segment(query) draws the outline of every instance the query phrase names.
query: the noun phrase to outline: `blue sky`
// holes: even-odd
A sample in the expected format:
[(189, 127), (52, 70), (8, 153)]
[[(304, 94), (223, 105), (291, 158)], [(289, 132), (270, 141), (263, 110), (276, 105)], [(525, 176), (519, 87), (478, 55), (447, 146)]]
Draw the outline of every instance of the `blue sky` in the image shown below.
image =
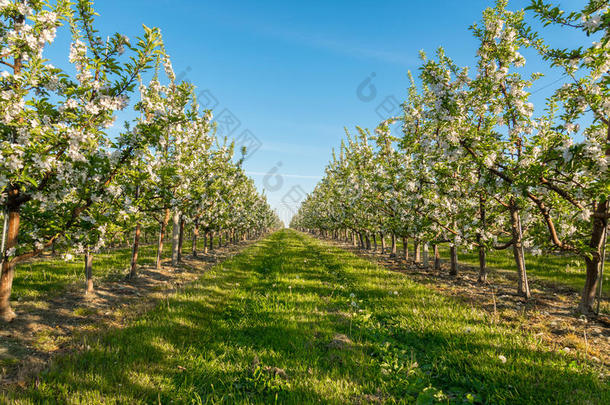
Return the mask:
[[(160, 27), (177, 73), (195, 84), (215, 107), (214, 114), (218, 116), (226, 109), (241, 123), (230, 136), (238, 136), (248, 129), (258, 140), (261, 147), (245, 162), (245, 168), (261, 190), (265, 189), (271, 203), (287, 222), (303, 192), (310, 192), (322, 175), (333, 147), (337, 147), (344, 136), (344, 126), (352, 129), (357, 125), (374, 128), (380, 120), (380, 104), (391, 105), (394, 99), (401, 103), (406, 92), (408, 70), (416, 71), (419, 65), (418, 52), (423, 49), (430, 55), (440, 45), (461, 65), (474, 65), (476, 43), (467, 27), (480, 19), (483, 8), (494, 4), (489, 0), (337, 1), (319, 0), (303, 2), (269, 1), (105, 0), (95, 2), (99, 14), (98, 25), (103, 35), (118, 31), (132, 38), (142, 33), (141, 24)], [(535, 101), (542, 99), (554, 86), (547, 87), (561, 76), (526, 53), (530, 69), (547, 73), (535, 86)], [(569, 31), (545, 31), (553, 43), (568, 47), (583, 40)], [(372, 83), (377, 91), (368, 98), (357, 97), (358, 85), (373, 74)], [(528, 0), (510, 1), (509, 8), (517, 9), (527, 6)], [(568, 7), (582, 3), (574, 0), (561, 2)]]

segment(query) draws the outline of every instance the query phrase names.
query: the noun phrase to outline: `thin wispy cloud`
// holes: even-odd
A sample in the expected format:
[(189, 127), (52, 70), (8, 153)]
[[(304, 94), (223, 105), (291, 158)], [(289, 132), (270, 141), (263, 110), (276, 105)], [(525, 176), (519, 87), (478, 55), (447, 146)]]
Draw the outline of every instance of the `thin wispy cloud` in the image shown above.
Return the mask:
[[(278, 175), (280, 175), (283, 177), (287, 178), (304, 179), (321, 179), (322, 177), (323, 176), (317, 175), (311, 175), (289, 174), (284, 174), (282, 173)], [(262, 172), (246, 171), (246, 175), (253, 176), (265, 176), (269, 174), (268, 172)]]
[(404, 51), (396, 50), (390, 50), (374, 47), (367, 47), (353, 44), (348, 41), (340, 39), (321, 37), (298, 32), (285, 30), (279, 31), (267, 29), (268, 33), (283, 39), (287, 39), (315, 48), (328, 50), (337, 53), (360, 58), (377, 60), (387, 63), (396, 64), (407, 67), (412, 66), (420, 61), (416, 55), (407, 55)]
[(419, 62), (417, 58), (400, 51), (394, 50), (387, 50), (379, 48), (372, 48), (355, 45), (340, 40), (327, 38), (312, 38), (304, 35), (296, 34), (295, 37), (299, 39), (301, 43), (317, 48), (329, 50), (334, 52), (356, 57), (370, 59), (374, 59), (383, 62), (395, 64), (407, 67)]
[(325, 153), (329, 150), (327, 147), (312, 145), (297, 144), (284, 142), (272, 142), (266, 141), (264, 145), (260, 149), (261, 151), (272, 152), (280, 152), (284, 154), (289, 154), (301, 156), (309, 156), (316, 157), (320, 155), (320, 153)]
[(261, 35), (317, 49), (327, 50), (337, 54), (341, 54), (361, 59), (368, 59), (377, 60), (386, 63), (395, 64), (406, 67), (411, 67), (419, 62), (418, 53), (408, 54), (402, 49), (389, 49), (381, 45), (356, 43), (352, 40), (348, 40), (344, 38), (332, 38), (328, 36), (323, 36), (318, 33), (300, 31), (293, 28), (281, 27), (275, 22), (246, 19), (247, 18), (239, 18), (235, 17), (227, 21), (223, 21), (224, 26), (229, 25), (237, 29), (249, 31)]

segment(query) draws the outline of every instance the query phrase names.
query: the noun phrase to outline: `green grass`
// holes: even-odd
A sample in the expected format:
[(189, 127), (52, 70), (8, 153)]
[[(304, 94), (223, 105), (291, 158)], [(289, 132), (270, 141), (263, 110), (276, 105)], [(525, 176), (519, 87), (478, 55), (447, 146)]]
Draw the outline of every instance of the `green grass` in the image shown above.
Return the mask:
[[(60, 254), (54, 257), (46, 256), (16, 266), (15, 278), (13, 284), (12, 299), (42, 299), (61, 294), (69, 285), (80, 282), (85, 283), (84, 262), (82, 255), (76, 255), (71, 261), (65, 261)], [(111, 250), (105, 253), (94, 254), (93, 273), (94, 280), (99, 281), (119, 280), (128, 275), (131, 258), (131, 247)], [(150, 244), (140, 246), (138, 262), (140, 266), (154, 265), (156, 260), (157, 244)], [(171, 256), (171, 240), (164, 243), (163, 256), (164, 261), (169, 260)], [(182, 254), (191, 255), (191, 241), (185, 241)], [(203, 239), (199, 237), (198, 244), (199, 250), (203, 249)]]
[[(555, 254), (548, 254), (536, 256), (526, 253), (526, 266), (528, 274), (539, 280), (555, 285), (568, 287), (577, 292), (581, 292), (584, 286), (586, 276), (584, 260), (579, 257)], [(495, 250), (487, 253), (487, 263), (492, 277), (496, 270), (507, 270), (516, 272), (513, 254), (511, 249), (499, 251)], [(478, 251), (472, 251), (460, 250), (458, 256), (459, 263), (475, 267), (479, 266)], [(610, 299), (610, 262), (606, 261), (604, 268), (604, 280), (603, 295), (606, 299)], [(449, 260), (449, 245), (443, 244), (439, 249), (442, 259)], [(402, 241), (398, 240), (397, 245), (398, 252), (402, 255)], [(410, 250), (409, 254), (413, 255), (413, 245), (411, 241), (408, 246)], [(432, 259), (432, 249), (430, 249), (430, 256)]]
[[(38, 386), (8, 393), (0, 400), (15, 403), (296, 403), (363, 403), (378, 400), (390, 403), (478, 402), (491, 403), (610, 403), (609, 383), (601, 379), (594, 365), (564, 352), (551, 352), (534, 337), (502, 324), (493, 324), (486, 313), (434, 292), (400, 274), (388, 271), (351, 254), (292, 231), (284, 230), (271, 236), (204, 274), (198, 283), (160, 303), (157, 308), (122, 329), (110, 331), (101, 337), (83, 339), (81, 352), (59, 358), (51, 369), (40, 376)], [(352, 341), (342, 347), (335, 339), (342, 334)]]

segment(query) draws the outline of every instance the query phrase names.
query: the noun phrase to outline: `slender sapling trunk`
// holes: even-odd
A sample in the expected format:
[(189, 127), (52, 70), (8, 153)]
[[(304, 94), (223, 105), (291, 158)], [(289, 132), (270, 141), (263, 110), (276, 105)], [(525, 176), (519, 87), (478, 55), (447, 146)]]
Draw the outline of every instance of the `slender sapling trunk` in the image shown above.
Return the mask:
[(450, 275), (453, 276), (457, 276), (459, 271), (458, 256), (457, 247), (455, 243), (453, 243), (450, 247)]
[(159, 234), (158, 246), (157, 250), (156, 267), (157, 269), (161, 269), (162, 260), (162, 256), (164, 241), (167, 225), (169, 221), (170, 215), (170, 209), (165, 209), (164, 217), (161, 223)]
[(440, 270), (441, 265), (441, 261), (439, 249), (437, 244), (434, 244), (433, 246), (434, 258), (434, 269), (436, 270)]
[(512, 245), (515, 262), (517, 267), (518, 277), (518, 294), (527, 299), (531, 296), (525, 264), (522, 236), (522, 232), (520, 218), (518, 209), (513, 201), (509, 208), (511, 220), (511, 230), (513, 241)]
[(178, 258), (179, 253), (180, 219), (180, 213), (177, 211), (175, 211), (172, 217), (172, 246), (171, 263), (173, 267), (178, 265), (179, 256)]
[(135, 278), (137, 275), (137, 265), (139, 249), (140, 240), (141, 226), (140, 222), (137, 222), (136, 225), (133, 244), (129, 278)]
[(92, 254), (88, 245), (85, 252), (84, 260), (85, 264), (86, 286), (86, 294), (93, 294), (94, 290), (92, 275), (93, 254)]

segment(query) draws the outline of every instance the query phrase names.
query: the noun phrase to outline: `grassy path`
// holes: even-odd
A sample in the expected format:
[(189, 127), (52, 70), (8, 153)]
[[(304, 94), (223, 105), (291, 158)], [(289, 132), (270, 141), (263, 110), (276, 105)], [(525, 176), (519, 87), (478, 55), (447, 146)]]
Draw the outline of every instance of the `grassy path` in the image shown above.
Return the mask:
[(205, 274), (195, 286), (180, 292), (136, 322), (98, 338), (83, 339), (83, 352), (59, 359), (51, 370), (41, 376), (37, 387), (5, 394), (0, 401), (82, 403), (283, 403), (362, 403), (373, 402), (429, 404), (434, 402), (545, 403), (610, 403), (610, 389), (591, 365), (569, 354), (548, 352), (534, 337), (494, 324), (485, 313), (432, 292), (397, 273), (386, 271), (358, 257), (287, 229), (273, 235)]

